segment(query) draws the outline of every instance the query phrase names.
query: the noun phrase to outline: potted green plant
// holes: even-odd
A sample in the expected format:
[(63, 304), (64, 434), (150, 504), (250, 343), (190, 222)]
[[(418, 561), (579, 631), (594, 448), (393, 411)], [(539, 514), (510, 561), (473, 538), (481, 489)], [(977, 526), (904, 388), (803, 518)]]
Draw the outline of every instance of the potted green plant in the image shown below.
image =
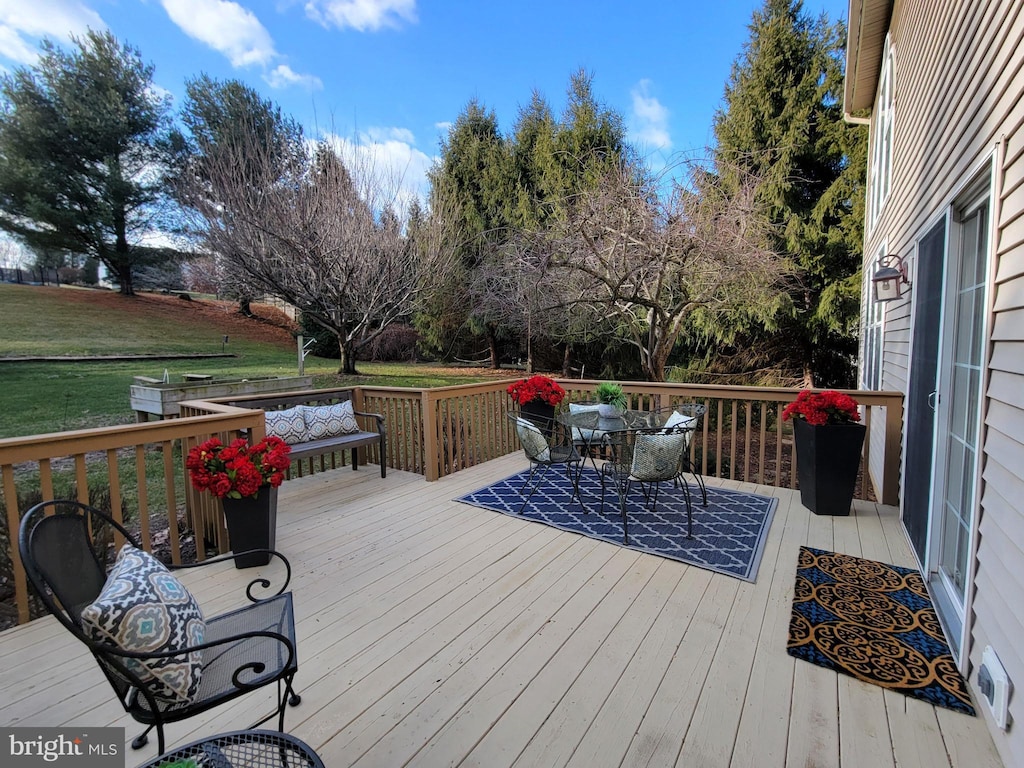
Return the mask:
[(600, 382), (595, 390), (595, 394), (599, 404), (598, 410), (601, 417), (612, 418), (620, 415), (626, 408), (627, 401), (621, 385), (613, 382)]
[(805, 390), (783, 410), (783, 420), (793, 419), (796, 450), (798, 480), (802, 504), (817, 515), (849, 515), (854, 494), (866, 428), (861, 424), (857, 401), (848, 395), (832, 390), (815, 393)]

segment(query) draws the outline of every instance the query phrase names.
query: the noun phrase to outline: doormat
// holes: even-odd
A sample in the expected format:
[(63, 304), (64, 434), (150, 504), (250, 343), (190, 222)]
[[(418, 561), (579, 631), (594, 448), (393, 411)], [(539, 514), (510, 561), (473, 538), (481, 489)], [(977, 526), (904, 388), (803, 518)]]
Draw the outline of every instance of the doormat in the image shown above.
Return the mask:
[[(704, 508), (699, 489), (692, 487), (693, 509), (693, 539), (686, 539), (687, 519), (684, 491), (664, 482), (660, 487), (654, 514), (648, 511), (645, 498), (638, 485), (631, 490), (627, 505), (630, 544), (628, 548), (672, 559), (751, 582), (755, 581), (766, 538), (777, 502), (776, 498), (707, 486), (708, 504)], [(603, 515), (599, 513), (601, 494), (600, 478), (594, 470), (584, 469), (580, 479), (580, 491), (586, 510), (577, 501), (571, 501), (572, 485), (562, 472), (548, 472), (520, 516), (516, 514), (523, 502), (522, 487), (530, 471), (524, 471), (455, 499), (461, 502), (623, 546), (623, 532), (617, 492), (613, 487), (607, 493)]]
[(916, 570), (819, 549), (800, 547), (787, 650), (790, 655), (930, 703), (974, 716), (975, 712), (965, 681), (956, 667), (923, 580)]

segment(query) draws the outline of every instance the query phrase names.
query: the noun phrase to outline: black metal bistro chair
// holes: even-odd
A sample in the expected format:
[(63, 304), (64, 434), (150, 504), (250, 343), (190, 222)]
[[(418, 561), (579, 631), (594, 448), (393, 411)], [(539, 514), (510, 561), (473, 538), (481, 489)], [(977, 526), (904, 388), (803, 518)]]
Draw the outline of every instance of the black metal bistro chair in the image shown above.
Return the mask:
[[(626, 502), (632, 484), (640, 484), (650, 512), (656, 511), (658, 490), (662, 482), (674, 482), (680, 477), (682, 470), (682, 457), (689, 443), (688, 439), (693, 428), (677, 424), (664, 427), (646, 427), (624, 430), (615, 444), (614, 458), (601, 466), (601, 513), (603, 514), (607, 480), (612, 481), (618, 493), (623, 529), (624, 544), (628, 544), (628, 520), (626, 510)], [(683, 486), (688, 522), (687, 538), (692, 538), (692, 505), (688, 486), (684, 482)]]
[(685, 403), (658, 413), (664, 413), (666, 425), (678, 425), (689, 429), (686, 449), (681, 457), (681, 470), (679, 475), (676, 479), (676, 487), (683, 485), (688, 494), (689, 490), (685, 474), (691, 474), (701, 491), (703, 506), (707, 508), (707, 491), (703, 477), (690, 457), (690, 445), (706, 412), (706, 405), (698, 403)]
[(508, 418), (512, 421), (525, 454), (530, 463), (530, 472), (521, 489), (524, 500), (516, 514), (522, 514), (523, 510), (542, 482), (546, 473), (559, 467), (564, 467), (573, 490), (571, 501), (581, 501), (579, 487), (579, 467), (582, 457), (571, 442), (564, 442), (560, 439), (561, 425), (554, 421), (532, 416), (527, 419), (515, 413), (509, 413)]
[[(33, 507), (24, 515), (19, 532), (19, 550), (26, 574), (47, 610), (91, 651), (127, 713), (147, 728), (131, 744), (137, 750), (147, 743), (149, 730), (157, 729), (159, 754), (165, 753), (164, 725), (191, 717), (271, 683), (277, 683), (277, 709), (252, 727), (278, 716), (278, 729), (283, 731), (285, 707), (301, 702), (291, 685), (297, 669), (292, 593), (284, 591), (290, 579), (290, 565), (283, 555), (270, 551), (285, 564), (284, 584), (274, 593), (270, 579), (261, 577), (250, 582), (245, 591), (250, 605), (205, 620), (203, 641), (195, 643), (192, 631), (175, 630), (164, 607), (138, 606), (139, 597), (146, 592), (144, 583), (134, 586), (129, 572), (108, 580), (106, 562), (111, 559), (109, 543), (116, 532), (137, 549), (137, 540), (121, 525), (99, 510), (75, 501), (47, 501)], [(117, 602), (109, 615), (112, 623), (130, 618), (130, 612), (147, 609), (155, 619), (135, 623), (133, 627), (157, 632), (169, 625), (175, 648), (155, 651), (128, 650), (111, 638), (97, 639), (95, 629), (83, 619), (83, 611), (92, 611), (98, 600), (122, 600), (123, 610)], [(147, 554), (125, 548), (113, 569), (125, 562), (145, 564), (144, 578), (172, 603), (186, 603), (193, 599), (184, 587)], [(201, 674), (185, 698), (168, 696), (163, 683), (152, 676), (150, 664), (159, 666), (165, 659), (181, 668), (184, 660), (201, 660)], [(232, 554), (199, 563), (168, 567), (172, 570), (204, 566), (232, 559)], [(254, 590), (265, 591), (266, 597), (257, 597)]]

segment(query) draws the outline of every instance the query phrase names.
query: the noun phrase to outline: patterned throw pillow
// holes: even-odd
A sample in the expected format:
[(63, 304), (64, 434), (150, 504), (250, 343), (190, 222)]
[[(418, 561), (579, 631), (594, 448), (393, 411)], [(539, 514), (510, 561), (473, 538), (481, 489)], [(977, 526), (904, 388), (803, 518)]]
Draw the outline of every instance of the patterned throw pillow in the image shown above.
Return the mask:
[(659, 481), (675, 477), (680, 460), (688, 442), (689, 432), (674, 434), (638, 434), (634, 445), (630, 476), (640, 481)]
[[(590, 443), (599, 443), (606, 433), (602, 430), (582, 428), (571, 426), (572, 438), (575, 443), (585, 442)], [(596, 404), (585, 404), (569, 403), (569, 409), (571, 414), (582, 413), (598, 412), (600, 406)]]
[(690, 440), (699, 418), (692, 416), (686, 416), (677, 411), (673, 411), (664, 424), (664, 431), (667, 433), (675, 427), (681, 427), (686, 430), (685, 435), (685, 448), (689, 447)]
[(307, 431), (304, 414), (306, 407), (302, 405), (283, 410), (265, 412), (266, 435), (278, 437), (288, 444), (292, 445), (307, 441)]
[(309, 440), (317, 440), (361, 431), (355, 417), (351, 401), (345, 401), (337, 404), (328, 406), (306, 407), (304, 411), (304, 418)]
[[(163, 564), (151, 555), (129, 544), (124, 544), (100, 594), (92, 604), (83, 609), (81, 616), (85, 633), (93, 639), (112, 643), (124, 650), (143, 652), (162, 652), (200, 644), (204, 641), (206, 626), (202, 613), (193, 596)], [(187, 654), (143, 660), (125, 659), (125, 665), (141, 679), (150, 683), (156, 698), (172, 703), (187, 703), (194, 698), (200, 686), (202, 670), (202, 651)]]
[(532, 459), (541, 462), (546, 462), (550, 460), (550, 450), (546, 440), (537, 426), (523, 418), (516, 418), (516, 425), (517, 434), (527, 456)]

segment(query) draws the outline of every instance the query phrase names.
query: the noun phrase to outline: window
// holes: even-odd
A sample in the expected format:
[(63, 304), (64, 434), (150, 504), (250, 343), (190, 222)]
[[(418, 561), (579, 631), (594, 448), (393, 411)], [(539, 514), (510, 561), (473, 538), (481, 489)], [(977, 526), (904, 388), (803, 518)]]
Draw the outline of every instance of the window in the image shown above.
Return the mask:
[[(865, 303), (861, 358), (860, 383), (861, 388), (867, 390), (880, 390), (882, 383), (882, 356), (884, 321), (884, 303), (876, 301), (871, 280), (872, 272), (866, 268), (864, 279), (863, 294), (866, 298)], [(887, 251), (884, 244), (870, 263), (874, 264)]]
[(883, 63), (875, 103), (876, 114), (873, 126), (869, 161), (868, 220), (869, 229), (875, 224), (882, 210), (891, 187), (892, 165), (893, 121), (894, 111), (893, 106), (894, 58), (889, 39), (887, 37), (883, 54)]

